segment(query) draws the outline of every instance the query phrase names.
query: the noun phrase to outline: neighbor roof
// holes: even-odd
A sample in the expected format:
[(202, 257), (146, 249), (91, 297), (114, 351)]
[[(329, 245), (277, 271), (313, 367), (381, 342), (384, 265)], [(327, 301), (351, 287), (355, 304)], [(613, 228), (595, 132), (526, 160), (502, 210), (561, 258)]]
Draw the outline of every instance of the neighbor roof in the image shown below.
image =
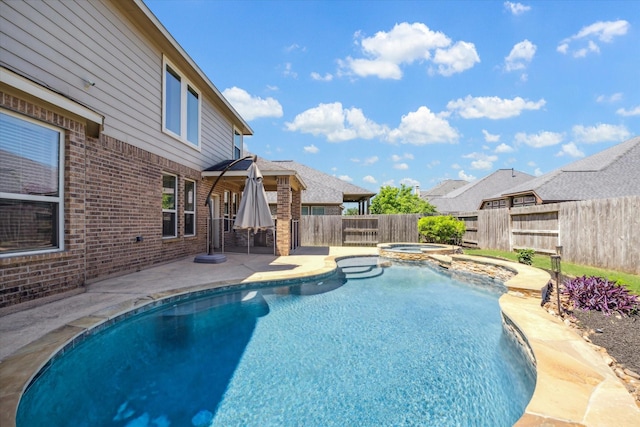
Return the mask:
[(434, 187), (428, 190), (420, 191), (420, 197), (423, 199), (428, 199), (434, 197), (440, 197), (444, 196), (453, 191), (465, 185), (469, 184), (469, 182), (464, 180), (458, 180), (448, 179), (442, 181)]
[(534, 179), (534, 176), (512, 169), (500, 169), (481, 179), (473, 181), (449, 193), (442, 197), (434, 197), (429, 199), (429, 203), (433, 204), (440, 213), (462, 212), (473, 211), (479, 209), (483, 200), (521, 183)]
[(640, 195), (640, 137), (635, 137), (598, 153), (570, 164), (522, 184), (512, 187), (501, 194), (505, 196), (513, 196), (533, 192), (544, 202), (549, 202), (592, 199)]
[[(376, 194), (368, 190), (349, 183), (330, 175), (324, 173), (318, 170), (297, 162), (289, 160), (271, 161), (283, 169), (296, 171), (302, 178), (306, 184), (307, 189), (302, 192), (302, 203), (307, 204), (330, 204), (339, 205), (345, 202), (355, 202), (372, 197)], [(276, 195), (267, 193), (269, 203), (275, 203)]]

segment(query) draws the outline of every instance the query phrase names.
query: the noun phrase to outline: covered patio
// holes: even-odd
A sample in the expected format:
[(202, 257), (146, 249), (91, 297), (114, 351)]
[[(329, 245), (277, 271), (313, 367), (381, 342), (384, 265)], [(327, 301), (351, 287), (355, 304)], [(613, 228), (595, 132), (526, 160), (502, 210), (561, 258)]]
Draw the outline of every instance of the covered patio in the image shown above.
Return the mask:
[(233, 164), (234, 159), (224, 160), (202, 171), (202, 177), (208, 185), (207, 192), (215, 180), (220, 178), (212, 193), (214, 213), (213, 232), (213, 244), (216, 249), (229, 252), (242, 251), (254, 253), (272, 253), (278, 256), (288, 256), (292, 250), (299, 246), (300, 238), (297, 225), (301, 215), (301, 192), (307, 188), (302, 179), (296, 171), (287, 169), (275, 163), (258, 157), (256, 163), (262, 174), (265, 191), (275, 193), (277, 197), (277, 205), (274, 217), (275, 229), (271, 231), (248, 232), (244, 230), (233, 230), (233, 221), (248, 174), (248, 170), (252, 163), (253, 159), (245, 159)]

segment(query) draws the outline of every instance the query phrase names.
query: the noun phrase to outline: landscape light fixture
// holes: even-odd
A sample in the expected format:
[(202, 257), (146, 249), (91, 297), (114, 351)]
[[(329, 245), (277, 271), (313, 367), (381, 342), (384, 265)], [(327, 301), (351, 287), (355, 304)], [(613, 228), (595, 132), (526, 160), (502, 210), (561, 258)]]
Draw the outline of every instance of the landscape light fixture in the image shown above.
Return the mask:
[(558, 315), (562, 318), (562, 310), (560, 302), (560, 286), (561, 264), (561, 255), (551, 255), (550, 257), (551, 265), (551, 269), (555, 276), (556, 288), (557, 303), (558, 309)]
[(563, 254), (563, 246), (556, 246), (556, 255), (562, 256)]

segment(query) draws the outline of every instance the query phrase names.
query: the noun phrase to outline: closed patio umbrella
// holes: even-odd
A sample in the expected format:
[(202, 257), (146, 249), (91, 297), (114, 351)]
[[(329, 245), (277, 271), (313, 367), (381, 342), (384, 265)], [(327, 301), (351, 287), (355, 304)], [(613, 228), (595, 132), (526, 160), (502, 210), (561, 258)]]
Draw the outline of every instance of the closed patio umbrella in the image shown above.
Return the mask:
[[(253, 161), (249, 168), (245, 186), (233, 227), (236, 229), (247, 229), (247, 237), (250, 229), (255, 231), (263, 229), (273, 228), (274, 224), (269, 207), (266, 194), (263, 183), (263, 177), (255, 161)], [(249, 240), (247, 239), (247, 250), (249, 254)]]

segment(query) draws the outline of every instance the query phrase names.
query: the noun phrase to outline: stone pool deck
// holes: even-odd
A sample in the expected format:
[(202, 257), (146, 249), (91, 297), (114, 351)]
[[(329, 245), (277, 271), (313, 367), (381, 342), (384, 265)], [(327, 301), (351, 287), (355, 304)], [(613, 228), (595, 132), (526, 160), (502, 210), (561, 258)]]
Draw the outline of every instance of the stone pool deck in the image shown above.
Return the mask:
[[(125, 312), (168, 296), (248, 282), (278, 280), (323, 274), (335, 269), (335, 258), (346, 256), (377, 254), (377, 248), (332, 247), (324, 248), (301, 247), (288, 257), (227, 253), (227, 262), (220, 264), (196, 264), (189, 258), (153, 267), (142, 271), (89, 284), (83, 293), (0, 316), (0, 427), (15, 427), (15, 414), (20, 395), (33, 376), (54, 353), (79, 334)], [(479, 257), (434, 255), (432, 260), (446, 268), (475, 270), (504, 281), (511, 291), (500, 298), (500, 305), (503, 312), (524, 336), (534, 355), (537, 368), (537, 382), (534, 395), (517, 426), (640, 426), (640, 412), (633, 399), (599, 354), (589, 344), (540, 306), (540, 290), (549, 280), (548, 273), (523, 265)]]

